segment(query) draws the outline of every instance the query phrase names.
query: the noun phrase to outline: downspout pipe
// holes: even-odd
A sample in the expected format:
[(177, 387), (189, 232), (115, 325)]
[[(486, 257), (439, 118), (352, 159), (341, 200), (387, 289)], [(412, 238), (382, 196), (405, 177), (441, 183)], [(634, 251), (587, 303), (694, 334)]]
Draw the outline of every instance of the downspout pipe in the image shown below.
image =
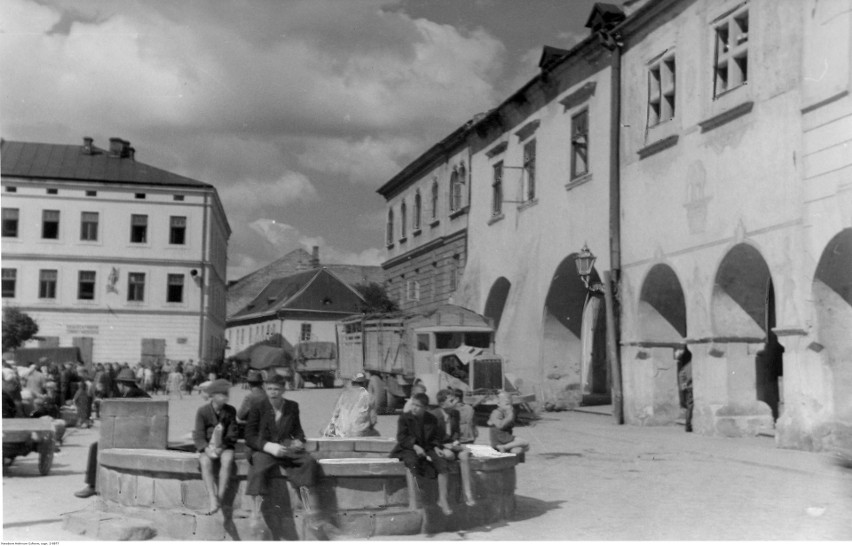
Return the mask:
[(611, 373), (613, 414), (616, 424), (624, 424), (622, 373), (620, 354), (620, 308), (617, 297), (619, 293), (621, 266), (620, 227), (620, 128), (621, 116), (620, 112), (621, 90), (621, 45), (614, 39), (614, 46), (611, 52), (610, 150), (609, 167), (609, 201), (610, 271), (604, 273), (606, 314), (607, 350)]

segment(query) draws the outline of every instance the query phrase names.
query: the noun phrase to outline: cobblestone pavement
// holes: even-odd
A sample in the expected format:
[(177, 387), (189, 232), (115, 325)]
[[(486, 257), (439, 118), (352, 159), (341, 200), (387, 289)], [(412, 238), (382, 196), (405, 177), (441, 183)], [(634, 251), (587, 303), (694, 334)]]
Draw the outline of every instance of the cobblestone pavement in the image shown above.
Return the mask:
[[(576, 412), (546, 413), (533, 426), (517, 428), (515, 433), (530, 440), (532, 447), (525, 463), (518, 466), (517, 509), (514, 520), (490, 527), (407, 539), (416, 540), (738, 540), (852, 540), (852, 472), (835, 467), (826, 454), (776, 449), (772, 438), (713, 438), (684, 433), (681, 427), (639, 427), (615, 425), (611, 417)], [(71, 428), (61, 452), (57, 453), (50, 476), (38, 476), (35, 454), (16, 461), (3, 475), (3, 541), (86, 540), (62, 529), (62, 514), (85, 508), (92, 501), (75, 498), (72, 493), (82, 487), (87, 446), (97, 438), (98, 428), (87, 430)], [(307, 389), (287, 394), (301, 404), (303, 425), (309, 436), (315, 435), (328, 419), (339, 389)], [(190, 432), (195, 411), (203, 402), (200, 395), (170, 401), (170, 440), (178, 440)], [(394, 435), (396, 416), (380, 416), (379, 429), (383, 436)], [(245, 393), (241, 388), (232, 389), (231, 404), (238, 405)], [(485, 443), (488, 430), (481, 428), (480, 442)]]

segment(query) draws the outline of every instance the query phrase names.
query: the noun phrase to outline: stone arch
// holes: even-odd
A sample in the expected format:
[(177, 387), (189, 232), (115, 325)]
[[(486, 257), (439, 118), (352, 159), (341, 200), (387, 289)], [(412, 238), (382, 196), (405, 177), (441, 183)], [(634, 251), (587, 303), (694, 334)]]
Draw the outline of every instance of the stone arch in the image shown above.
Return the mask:
[[(729, 394), (736, 399), (743, 400), (747, 398), (766, 403), (771, 411), (773, 420), (778, 418), (781, 391), (778, 379), (783, 376), (783, 348), (772, 330), (775, 326), (775, 303), (774, 288), (769, 267), (758, 249), (747, 243), (739, 243), (729, 250), (719, 265), (714, 282), (711, 307), (711, 322), (714, 334), (714, 342), (726, 345), (727, 359), (732, 370), (731, 375), (737, 379), (736, 384), (732, 385)], [(762, 344), (755, 355), (750, 354), (749, 345)]]
[[(591, 296), (578, 276), (574, 253), (562, 260), (554, 274), (545, 300), (543, 325), (542, 360), (546, 373), (556, 373), (567, 379), (569, 387), (577, 392), (575, 402), (579, 403), (583, 395), (603, 394), (609, 392), (606, 370), (605, 313), (602, 296)], [(597, 271), (593, 269), (590, 282), (599, 284), (600, 278)]]
[(666, 264), (656, 264), (649, 271), (643, 283), (640, 294), (637, 321), (637, 333), (643, 341), (678, 344), (687, 336), (686, 307), (683, 288), (674, 270)]
[(823, 251), (815, 272), (812, 288), (816, 319), (816, 344), (811, 347), (820, 352), (824, 362), (832, 371), (835, 414), (838, 426), (842, 426), (846, 430), (837, 432), (847, 438), (852, 437), (852, 397), (848, 396), (852, 388), (852, 365), (848, 359), (852, 351), (852, 265), (852, 228), (846, 228), (832, 238)]
[(500, 323), (505, 306), (511, 287), (511, 283), (504, 277), (500, 277), (495, 281), (490, 290), (485, 304), (484, 315), (493, 321), (495, 332), (499, 330)]

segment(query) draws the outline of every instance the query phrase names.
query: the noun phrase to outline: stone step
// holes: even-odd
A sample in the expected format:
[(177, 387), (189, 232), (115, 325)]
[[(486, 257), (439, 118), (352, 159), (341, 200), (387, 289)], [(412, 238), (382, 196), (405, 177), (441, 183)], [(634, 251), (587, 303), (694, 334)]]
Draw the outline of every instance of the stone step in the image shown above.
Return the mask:
[(152, 522), (139, 518), (134, 518), (112, 513), (98, 511), (84, 510), (64, 515), (63, 529), (94, 539), (112, 541), (139, 541), (153, 539), (157, 534)]

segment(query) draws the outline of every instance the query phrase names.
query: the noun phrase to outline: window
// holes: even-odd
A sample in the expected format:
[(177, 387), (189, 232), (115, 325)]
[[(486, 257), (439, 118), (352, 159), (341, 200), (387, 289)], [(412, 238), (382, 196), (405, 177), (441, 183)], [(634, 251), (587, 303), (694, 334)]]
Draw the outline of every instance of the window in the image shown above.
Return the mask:
[(466, 181), (466, 171), (464, 165), (461, 165), (458, 170), (454, 170), (451, 180), (452, 195), (451, 202), (451, 211), (457, 211), (463, 207), (464, 201), (464, 189)]
[(534, 139), (524, 144), (523, 155), (523, 163), (524, 171), (526, 174), (526, 201), (534, 200), (536, 195), (535, 178), (536, 141)]
[(78, 281), (78, 300), (94, 300), (95, 289), (96, 271), (80, 271)]
[(418, 281), (414, 280), (408, 280), (406, 283), (406, 297), (408, 301), (420, 301), (420, 285)]
[(81, 230), (80, 239), (83, 241), (98, 241), (98, 235), (99, 213), (95, 212), (81, 212)]
[(2, 210), (2, 237), (18, 237), (19, 213), (19, 209), (15, 208), (4, 208)]
[(13, 268), (2, 268), (2, 298), (14, 298), (16, 293), (16, 284), (17, 270)]
[(170, 219), (170, 232), (169, 243), (173, 245), (185, 245), (186, 227), (186, 217), (182, 216), (172, 216)]
[(429, 334), (417, 334), (417, 351), (430, 351), (430, 338)]
[(649, 71), (649, 93), (648, 126), (652, 127), (675, 117), (675, 55), (671, 55), (651, 65)]
[(433, 182), (431, 192), (431, 208), (432, 214), (431, 218), (434, 220), (438, 218), (439, 189), (437, 179), (433, 179)]
[(715, 32), (714, 97), (747, 83), (748, 79), (748, 10), (745, 8), (728, 15), (715, 24)]
[(309, 323), (301, 323), (300, 341), (311, 341), (311, 335), (312, 325)]
[(7, 186), (5, 191), (11, 193), (16, 193), (17, 191), (17, 187), (11, 186)]
[(167, 302), (174, 303), (179, 303), (183, 302), (184, 274), (168, 274), (167, 281)]
[(417, 231), (421, 229), (422, 203), (422, 199), (419, 191), (417, 191), (415, 196), (414, 205), (413, 230)]
[(503, 163), (499, 162), (493, 166), (492, 198), (492, 215), (495, 216), (502, 214), (503, 191), (502, 189)]
[(393, 211), (391, 208), (388, 212), (387, 224), (386, 229), (386, 245), (393, 245), (394, 229), (394, 218)]
[(147, 229), (148, 219), (147, 215), (137, 215), (133, 214), (131, 220), (131, 233), (130, 242), (135, 243), (147, 243)]
[(146, 194), (144, 193), (137, 193), (134, 195), (135, 199), (146, 199)]
[(47, 188), (46, 190), (46, 194), (51, 195), (57, 195), (58, 193), (58, 189), (54, 188)]
[(86, 189), (85, 194), (87, 197), (96, 197), (97, 195), (97, 191), (93, 190), (87, 190)]
[(449, 204), (449, 208), (450, 212), (454, 212), (457, 208), (457, 201), (455, 197), (456, 187), (458, 183), (458, 170), (454, 167), (452, 174), (451, 174), (449, 186), (450, 186)]
[(57, 274), (57, 270), (39, 270), (39, 299), (56, 299)]
[(458, 265), (455, 260), (450, 266), (449, 275), (449, 286), (451, 291), (455, 291), (458, 286)]
[(145, 273), (129, 273), (128, 278), (128, 301), (133, 302), (144, 302), (145, 282)]
[(588, 110), (583, 110), (572, 116), (571, 122), (571, 175), (572, 179), (588, 173)]
[(403, 201), (400, 208), (400, 218), (401, 222), (400, 237), (401, 239), (405, 239), (407, 235), (407, 207), (405, 202)]
[(60, 212), (55, 210), (43, 210), (42, 231), (42, 239), (58, 239), (59, 231), (59, 224)]
[(173, 196), (173, 200), (176, 201), (184, 201), (184, 195), (178, 194), (177, 194)]

